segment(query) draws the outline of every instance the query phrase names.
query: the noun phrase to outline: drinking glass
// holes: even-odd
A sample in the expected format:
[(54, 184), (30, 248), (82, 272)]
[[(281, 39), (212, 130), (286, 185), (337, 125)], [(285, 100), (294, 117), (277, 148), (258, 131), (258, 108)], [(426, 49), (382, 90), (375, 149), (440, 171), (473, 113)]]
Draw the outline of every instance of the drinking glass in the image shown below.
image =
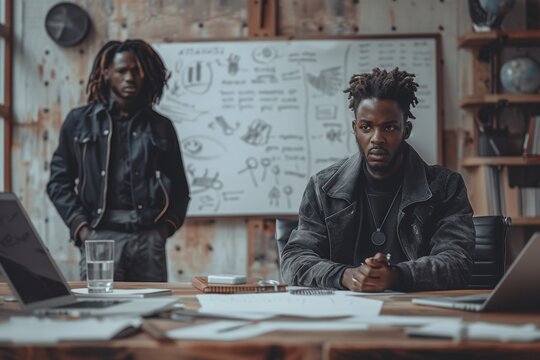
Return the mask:
[(87, 240), (85, 242), (87, 277), (87, 287), (89, 293), (109, 293), (113, 291), (114, 256), (114, 240)]

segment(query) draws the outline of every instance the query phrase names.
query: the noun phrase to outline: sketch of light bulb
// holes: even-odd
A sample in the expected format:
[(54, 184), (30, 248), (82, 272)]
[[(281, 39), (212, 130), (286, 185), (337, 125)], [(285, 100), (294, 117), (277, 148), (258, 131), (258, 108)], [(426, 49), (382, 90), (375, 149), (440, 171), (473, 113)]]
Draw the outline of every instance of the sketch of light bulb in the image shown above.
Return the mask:
[(271, 206), (279, 206), (279, 200), (281, 196), (281, 194), (280, 190), (276, 187), (274, 186), (270, 191), (268, 195), (269, 199), (269, 202)]

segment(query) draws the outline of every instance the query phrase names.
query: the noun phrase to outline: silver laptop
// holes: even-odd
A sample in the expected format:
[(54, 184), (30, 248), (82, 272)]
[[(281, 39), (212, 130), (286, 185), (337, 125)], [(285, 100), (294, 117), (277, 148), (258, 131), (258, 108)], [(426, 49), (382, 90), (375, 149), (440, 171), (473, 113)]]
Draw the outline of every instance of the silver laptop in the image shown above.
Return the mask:
[(511, 311), (526, 310), (540, 310), (540, 263), (539, 259), (540, 251), (540, 233), (536, 233), (528, 242), (522, 250), (509, 269), (491, 293), (479, 295), (462, 296), (435, 298), (413, 298), (412, 302), (416, 304), (427, 305), (473, 311), (498, 311), (507, 310)]
[(29, 219), (22, 205), (14, 194), (0, 192), (0, 266), (14, 294), (18, 299), (24, 311), (47, 315), (63, 314), (85, 316), (124, 315), (135, 315), (146, 316), (171, 307), (179, 300), (175, 297), (132, 299), (110, 299), (82, 300), (76, 298)]

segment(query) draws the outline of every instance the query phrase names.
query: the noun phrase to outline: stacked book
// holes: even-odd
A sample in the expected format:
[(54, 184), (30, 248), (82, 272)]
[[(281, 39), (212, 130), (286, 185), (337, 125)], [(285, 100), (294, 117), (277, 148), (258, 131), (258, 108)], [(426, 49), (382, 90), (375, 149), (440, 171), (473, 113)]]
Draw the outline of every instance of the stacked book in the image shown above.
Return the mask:
[(524, 139), (523, 148), (523, 152), (524, 156), (540, 156), (540, 115), (536, 115), (531, 117), (529, 123), (528, 129), (525, 135)]

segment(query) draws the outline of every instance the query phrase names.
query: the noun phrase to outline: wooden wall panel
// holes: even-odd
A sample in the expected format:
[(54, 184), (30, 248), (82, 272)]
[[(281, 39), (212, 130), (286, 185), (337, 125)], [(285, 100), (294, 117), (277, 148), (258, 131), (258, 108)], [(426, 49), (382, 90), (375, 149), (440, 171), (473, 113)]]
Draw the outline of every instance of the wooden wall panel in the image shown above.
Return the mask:
[[(247, 36), (247, 4), (245, 0), (76, 0), (90, 14), (93, 26), (88, 38), (80, 45), (70, 48), (61, 48), (50, 40), (43, 29), (43, 23), (46, 12), (57, 0), (21, 0), (15, 2), (14, 97), (13, 190), (22, 197), (36, 225), (68, 278), (77, 279), (77, 250), (67, 242), (68, 231), (45, 194), (45, 185), (49, 176), (48, 163), (56, 146), (61, 123), (70, 109), (85, 102), (84, 86), (94, 54), (106, 41), (114, 39), (141, 38), (151, 42), (180, 41), (185, 39), (242, 38)], [(460, 73), (465, 61), (457, 51), (456, 36), (470, 25), (465, 1), (402, 0), (398, 1), (385, 0), (371, 1), (345, 0), (280, 0), (278, 6), (278, 34), (287, 36), (391, 33), (441, 33), (442, 37), (445, 128), (460, 134), (460, 129), (468, 126), (458, 107), (461, 80), (469, 75)], [(189, 280), (193, 274), (216, 272), (247, 272), (270, 278), (278, 277), (272, 219), (222, 219), (214, 221), (190, 220), (168, 243), (170, 281)], [(420, 121), (414, 126), (423, 126)]]

